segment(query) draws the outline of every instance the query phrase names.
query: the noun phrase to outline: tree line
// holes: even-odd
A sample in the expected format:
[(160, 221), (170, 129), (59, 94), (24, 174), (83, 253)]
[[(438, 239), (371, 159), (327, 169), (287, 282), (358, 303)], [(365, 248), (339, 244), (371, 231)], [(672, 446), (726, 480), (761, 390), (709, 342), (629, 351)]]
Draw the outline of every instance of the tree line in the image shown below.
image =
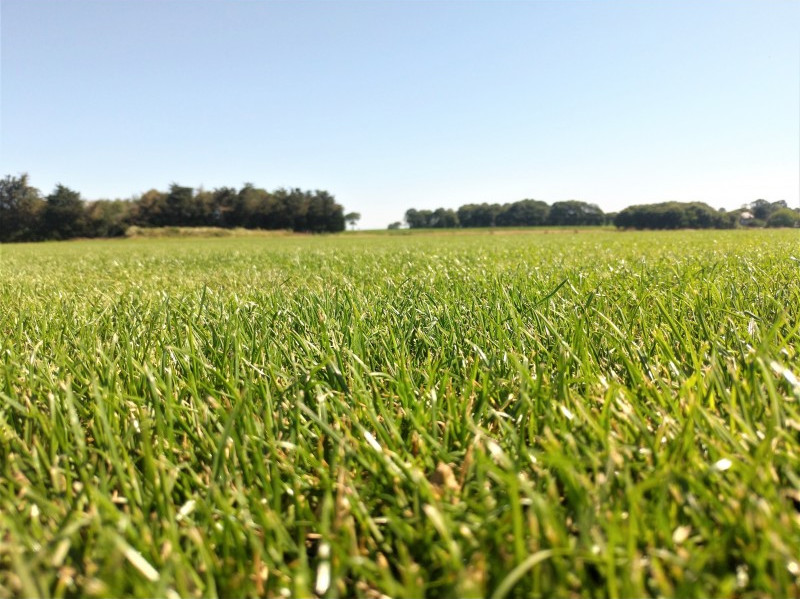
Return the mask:
[[(344, 231), (346, 222), (354, 226), (361, 216), (357, 213), (345, 214), (342, 206), (326, 191), (304, 191), (297, 188), (268, 191), (246, 183), (241, 189), (222, 187), (210, 191), (172, 184), (166, 192), (153, 189), (129, 200), (107, 200), (85, 201), (78, 192), (60, 184), (46, 197), (30, 184), (27, 173), (16, 177), (9, 175), (0, 181), (0, 242), (123, 236), (129, 227), (178, 227), (209, 226), (226, 228), (277, 229), (316, 233)], [(574, 200), (556, 202), (551, 205), (539, 200), (526, 199), (506, 204), (488, 203), (463, 205), (457, 209), (416, 210), (412, 208), (405, 213), (405, 222), (411, 228), (570, 226), (614, 225), (624, 229), (732, 228), (740, 226), (757, 227), (800, 227), (800, 209), (789, 209), (785, 201), (770, 202), (761, 198), (735, 211), (717, 210), (702, 202), (681, 203), (677, 202), (630, 206), (615, 214), (604, 213), (597, 205)], [(400, 228), (401, 222), (391, 223), (388, 228)]]
[(596, 226), (610, 223), (607, 216), (597, 205), (574, 200), (555, 202), (552, 206), (540, 200), (525, 199), (516, 202), (503, 204), (489, 203), (463, 205), (456, 210), (441, 208), (434, 210), (423, 210), (409, 209), (405, 214), (405, 220), (410, 228), (499, 227), (556, 226)]
[(625, 208), (616, 215), (613, 222), (619, 228), (652, 229), (682, 229), (686, 228), (697, 229), (725, 229), (737, 227), (738, 219), (737, 214), (718, 211), (705, 203), (697, 202), (686, 203), (672, 202), (644, 205), (636, 205)]
[[(517, 202), (502, 204), (465, 204), (455, 210), (443, 208), (432, 210), (409, 209), (405, 214), (405, 221), (409, 228), (507, 227), (554, 226), (588, 226), (611, 225), (624, 229), (725, 229), (739, 227), (789, 227), (800, 226), (800, 210), (789, 209), (785, 201), (770, 202), (760, 199), (733, 211), (718, 210), (702, 202), (671, 202), (630, 206), (617, 213), (605, 213), (596, 205), (574, 200), (556, 202), (551, 205), (539, 200), (525, 199)], [(389, 229), (398, 229), (402, 223), (396, 222), (389, 225)]]
[(315, 233), (344, 231), (345, 216), (343, 208), (328, 191), (305, 191), (297, 188), (268, 191), (247, 183), (240, 189), (224, 187), (209, 191), (172, 184), (166, 192), (152, 189), (130, 200), (107, 200), (85, 201), (78, 192), (58, 183), (50, 195), (43, 196), (39, 190), (31, 186), (26, 173), (16, 177), (9, 175), (0, 181), (0, 242), (68, 239), (78, 237), (121, 237), (130, 226), (149, 227), (180, 227), (203, 226), (275, 230), (279, 229)]
[(800, 210), (791, 210), (783, 199), (772, 203), (761, 198), (741, 208), (733, 211), (716, 210), (707, 204), (699, 202), (684, 203), (674, 202), (667, 202), (655, 204), (630, 206), (619, 212), (613, 219), (614, 225), (619, 228), (652, 229), (726, 229), (740, 227), (791, 227), (800, 226)]

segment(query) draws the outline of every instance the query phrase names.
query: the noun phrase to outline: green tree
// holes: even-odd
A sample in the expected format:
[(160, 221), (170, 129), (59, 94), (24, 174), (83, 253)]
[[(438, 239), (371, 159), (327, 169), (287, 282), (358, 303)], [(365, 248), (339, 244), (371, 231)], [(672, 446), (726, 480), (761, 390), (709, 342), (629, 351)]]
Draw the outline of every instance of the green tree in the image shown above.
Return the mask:
[(653, 229), (679, 229), (683, 228), (702, 229), (714, 228), (718, 229), (733, 228), (737, 221), (737, 214), (718, 211), (705, 203), (697, 202), (688, 203), (672, 202), (664, 202), (655, 204), (630, 206), (619, 212), (613, 221), (616, 226), (622, 228)]
[(87, 230), (87, 218), (86, 209), (79, 193), (59, 183), (51, 194), (47, 196), (42, 221), (44, 238), (55, 239), (67, 239), (86, 235)]
[(361, 218), (361, 214), (357, 212), (350, 212), (345, 214), (344, 218), (347, 223), (351, 226), (351, 228), (355, 229), (356, 225)]
[(134, 201), (131, 217), (134, 224), (145, 227), (157, 227), (166, 225), (166, 194), (155, 189), (151, 189)]
[(239, 201), (239, 197), (236, 189), (229, 187), (216, 188), (212, 193), (212, 218), (219, 226), (226, 227), (231, 227), (244, 226), (244, 220), (243, 203)]
[(336, 203), (333, 195), (323, 190), (316, 190), (311, 196), (311, 204), (317, 211), (317, 220), (309, 226), (308, 230), (312, 232), (339, 232), (345, 230), (345, 217), (343, 208), (340, 204)]
[(484, 203), (480, 204), (469, 204), (460, 206), (457, 211), (458, 220), (461, 227), (469, 228), (476, 227), (492, 227), (496, 225), (498, 216), (504, 208), (498, 204), (493, 204)]
[(205, 224), (200, 207), (194, 196), (194, 190), (190, 187), (186, 187), (173, 183), (166, 198), (163, 224), (169, 226), (192, 226)]
[(596, 205), (574, 200), (555, 202), (550, 208), (548, 220), (548, 225), (561, 226), (581, 226), (602, 225), (605, 219), (603, 211)]
[(766, 221), (767, 227), (775, 228), (782, 227), (795, 227), (800, 226), (800, 213), (786, 207), (780, 208), (773, 212)]
[(498, 226), (541, 226), (546, 224), (549, 216), (550, 210), (549, 206), (544, 202), (530, 199), (525, 199), (506, 205), (497, 217), (496, 221)]
[(118, 200), (99, 200), (89, 203), (86, 207), (87, 228), (85, 234), (90, 237), (115, 237), (124, 235), (131, 223), (132, 201)]
[(9, 175), (0, 181), (0, 242), (19, 241), (29, 241), (39, 238), (40, 232), (40, 220), (44, 207), (44, 203), (37, 189), (29, 185), (27, 173), (16, 177)]
[(430, 226), (436, 228), (454, 228), (459, 226), (458, 215), (453, 209), (437, 208), (432, 214), (430, 218)]
[(405, 218), (406, 222), (410, 228), (424, 228), (431, 227), (431, 218), (433, 213), (429, 210), (418, 210), (411, 208), (405, 214)]

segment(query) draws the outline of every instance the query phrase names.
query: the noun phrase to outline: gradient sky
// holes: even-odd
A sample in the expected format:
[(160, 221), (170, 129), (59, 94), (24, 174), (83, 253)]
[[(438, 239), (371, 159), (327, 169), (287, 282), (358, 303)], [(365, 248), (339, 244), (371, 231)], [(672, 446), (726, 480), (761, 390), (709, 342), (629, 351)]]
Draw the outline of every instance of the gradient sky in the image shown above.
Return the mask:
[(58, 181), (81, 192), (85, 199), (128, 197), (173, 183), (209, 189), (251, 182), (271, 190), (279, 186), (329, 190), (346, 209), (363, 213), (360, 228), (383, 228), (410, 208), (456, 207), (465, 203), (579, 199), (613, 212), (633, 203), (698, 200), (731, 210), (760, 197), (800, 206), (800, 1), (714, 1), (388, 1), (264, 2), (239, 0), (83, 1), (2, 0), (0, 7), (0, 175), (28, 172), (33, 184), (48, 194)]

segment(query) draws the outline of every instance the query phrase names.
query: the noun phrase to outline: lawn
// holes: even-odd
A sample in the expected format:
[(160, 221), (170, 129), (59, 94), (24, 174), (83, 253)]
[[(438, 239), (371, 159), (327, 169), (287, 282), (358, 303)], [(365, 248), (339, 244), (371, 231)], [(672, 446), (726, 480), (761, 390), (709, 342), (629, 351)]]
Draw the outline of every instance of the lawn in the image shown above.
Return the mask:
[(799, 596), (800, 583), (800, 233), (791, 230), (642, 233), (561, 230), (432, 234), (133, 239), (0, 246), (0, 596), (105, 597), (315, 596), (338, 597)]

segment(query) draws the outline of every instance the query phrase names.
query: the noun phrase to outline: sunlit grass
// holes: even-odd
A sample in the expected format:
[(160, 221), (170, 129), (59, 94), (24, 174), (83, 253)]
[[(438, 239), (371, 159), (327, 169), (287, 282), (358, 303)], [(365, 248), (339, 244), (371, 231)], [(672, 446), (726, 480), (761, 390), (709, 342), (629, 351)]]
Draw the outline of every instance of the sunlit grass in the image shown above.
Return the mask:
[(0, 596), (491, 596), (797, 596), (800, 585), (800, 233), (788, 231), (744, 232), (417, 235), (127, 240), (0, 246)]

